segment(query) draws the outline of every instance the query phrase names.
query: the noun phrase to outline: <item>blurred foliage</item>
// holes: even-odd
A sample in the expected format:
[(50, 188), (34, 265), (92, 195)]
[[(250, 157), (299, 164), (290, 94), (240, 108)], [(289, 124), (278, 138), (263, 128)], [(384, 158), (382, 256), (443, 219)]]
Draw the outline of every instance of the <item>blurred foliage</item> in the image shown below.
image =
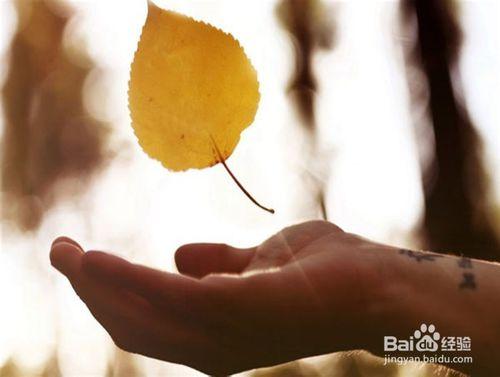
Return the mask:
[(384, 359), (373, 355), (365, 351), (351, 351), (349, 352), (339, 352), (320, 359), (320, 360), (309, 363), (302, 361), (297, 361), (270, 368), (264, 368), (252, 372), (251, 377), (402, 377), (406, 376), (419, 377), (466, 377), (461, 373), (439, 365), (412, 363), (402, 366), (395, 364), (384, 365)]
[(57, 354), (58, 353), (54, 352), (45, 364), (43, 370), (40, 374), (40, 377), (62, 377), (62, 374), (60, 370), (58, 360)]
[(366, 352), (346, 352), (344, 353), (336, 354), (326, 361), (323, 364), (320, 368), (321, 374), (323, 376), (354, 377), (397, 377), (399, 374), (400, 368), (394, 364), (383, 366), (383, 359), (374, 356)]
[(12, 358), (9, 358), (4, 364), (4, 365), (0, 367), (0, 377), (22, 377), (23, 375), (21, 371), (18, 367), (15, 362)]
[[(108, 126), (97, 121), (88, 114), (84, 108), (82, 98), (82, 89), (86, 78), (93, 66), (92, 62), (83, 51), (73, 51), (70, 57), (64, 46), (64, 31), (72, 12), (55, 2), (47, 0), (41, 1), (19, 0), (15, 2), (18, 15), (18, 27), (11, 44), (8, 75), (3, 90), (3, 99), (5, 118), (5, 126), (2, 144), (2, 177), (3, 217), (12, 221), (23, 230), (36, 230), (40, 224), (46, 211), (52, 207), (59, 199), (75, 195), (83, 189), (96, 171), (106, 159), (105, 145), (109, 132)], [(70, 186), (68, 178), (72, 178), (76, 181)], [(65, 186), (61, 189), (63, 181)]]
[(114, 357), (109, 361), (105, 375), (105, 377), (134, 377), (143, 375), (138, 368), (134, 360), (134, 355), (121, 350), (114, 346)]

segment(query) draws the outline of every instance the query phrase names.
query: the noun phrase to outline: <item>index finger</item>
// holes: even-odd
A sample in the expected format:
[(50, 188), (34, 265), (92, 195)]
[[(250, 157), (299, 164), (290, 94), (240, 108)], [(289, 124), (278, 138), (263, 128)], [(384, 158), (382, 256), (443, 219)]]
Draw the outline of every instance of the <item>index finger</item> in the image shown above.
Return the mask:
[(82, 258), (82, 266), (85, 272), (102, 280), (106, 280), (112, 284), (120, 286), (137, 294), (158, 305), (167, 306), (171, 310), (192, 313), (201, 308), (206, 299), (206, 288), (196, 279), (181, 275), (169, 273), (137, 264), (131, 263), (119, 257), (106, 253), (98, 251), (88, 251)]

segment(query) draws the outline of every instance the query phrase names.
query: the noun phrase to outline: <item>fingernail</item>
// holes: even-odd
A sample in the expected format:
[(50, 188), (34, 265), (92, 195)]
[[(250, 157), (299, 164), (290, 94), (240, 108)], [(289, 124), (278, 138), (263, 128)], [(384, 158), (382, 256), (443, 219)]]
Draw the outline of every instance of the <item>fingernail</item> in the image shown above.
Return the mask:
[(55, 246), (55, 245), (59, 243), (64, 242), (68, 239), (66, 238), (68, 237), (60, 236), (53, 240), (53, 241), (51, 245), (51, 248)]
[(76, 255), (76, 253), (81, 254), (83, 253), (80, 248), (73, 244), (69, 242), (63, 241), (55, 242), (51, 245), (50, 257), (51, 265), (55, 268), (62, 273), (66, 275), (72, 267), (73, 260)]
[(77, 247), (83, 251), (83, 250), (79, 244), (77, 242), (70, 238), (65, 236), (58, 236), (52, 243), (51, 248), (55, 246), (56, 244), (61, 243), (68, 243), (73, 245)]

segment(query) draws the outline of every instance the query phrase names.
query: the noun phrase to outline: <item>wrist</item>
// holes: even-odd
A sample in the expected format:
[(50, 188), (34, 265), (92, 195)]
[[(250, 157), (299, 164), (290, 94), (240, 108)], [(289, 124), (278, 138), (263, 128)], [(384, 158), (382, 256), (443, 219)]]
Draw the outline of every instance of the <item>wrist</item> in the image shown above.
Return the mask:
[(402, 335), (406, 326), (405, 322), (412, 322), (408, 315), (408, 308), (410, 305), (410, 299), (416, 296), (414, 291), (415, 287), (409, 282), (407, 274), (401, 273), (401, 267), (395, 263), (393, 250), (389, 250), (380, 252), (378, 267), (378, 273), (374, 275), (365, 287), (365, 315), (359, 319), (359, 326), (367, 335), (361, 343), (359, 347), (379, 356), (383, 356), (384, 352), (384, 336), (393, 336)]
[[(380, 356), (388, 354), (384, 349), (384, 336), (393, 336), (407, 341), (422, 324), (434, 325), (435, 331), (440, 333), (438, 355), (472, 357), (473, 363), (442, 363), (452, 368), (467, 372), (474, 372), (480, 375), (491, 375), (500, 371), (491, 367), (496, 364), (494, 359), (500, 342), (500, 321), (495, 313), (500, 302), (498, 293), (499, 279), (493, 265), (477, 261), (472, 261), (475, 280), (474, 290), (462, 288), (464, 272), (458, 267), (459, 258), (451, 256), (440, 257), (431, 263), (419, 263), (408, 258), (393, 256), (387, 264), (383, 279), (378, 280), (378, 287), (373, 290), (367, 311), (375, 329), (365, 345), (366, 349)], [(471, 350), (467, 352), (452, 352), (442, 351), (442, 337), (467, 337), (471, 339)], [(393, 356), (416, 356), (423, 357), (423, 352), (392, 352)]]

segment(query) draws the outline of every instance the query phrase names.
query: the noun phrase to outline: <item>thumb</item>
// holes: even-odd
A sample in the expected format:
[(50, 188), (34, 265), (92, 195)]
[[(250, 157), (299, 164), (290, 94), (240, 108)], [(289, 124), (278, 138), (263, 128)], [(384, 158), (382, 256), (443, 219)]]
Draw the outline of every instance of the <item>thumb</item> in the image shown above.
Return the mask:
[(182, 246), (175, 252), (175, 259), (177, 267), (180, 273), (194, 277), (200, 278), (213, 273), (241, 273), (247, 267), (255, 252), (255, 248), (241, 249), (232, 247), (225, 244), (210, 244), (203, 243), (199, 244), (190, 244)]

